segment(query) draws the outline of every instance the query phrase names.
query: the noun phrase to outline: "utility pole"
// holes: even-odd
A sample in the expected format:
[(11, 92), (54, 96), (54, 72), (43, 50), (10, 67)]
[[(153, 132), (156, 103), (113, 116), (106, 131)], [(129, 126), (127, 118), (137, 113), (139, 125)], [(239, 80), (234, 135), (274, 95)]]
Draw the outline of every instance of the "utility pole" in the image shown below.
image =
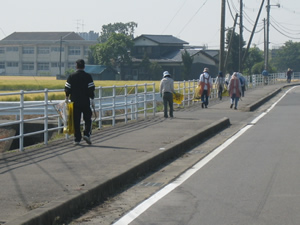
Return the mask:
[(267, 19), (266, 23), (267, 21), (266, 30), (266, 46), (265, 51), (266, 49), (265, 58), (265, 70), (268, 71), (269, 53), (269, 32), (270, 16), (270, 0), (268, 0), (267, 3)]
[(266, 46), (265, 51), (266, 49), (265, 58), (265, 70), (268, 71), (269, 67), (268, 63), (269, 61), (269, 34), (270, 18), (270, 7), (273, 6), (278, 6), (276, 7), (280, 8), (280, 4), (279, 3), (275, 5), (270, 5), (270, 0), (268, 0), (266, 8), (267, 10), (267, 19), (266, 24), (267, 22), (266, 29)]
[(233, 27), (232, 30), (230, 38), (228, 45), (227, 52), (225, 59), (224, 67), (224, 71), (227, 71), (227, 67), (229, 55), (231, 51), (232, 45), (232, 40), (235, 33), (236, 23), (237, 25), (238, 14), (236, 14)]
[(251, 45), (252, 41), (257, 25), (264, 3), (265, 0), (262, 0), (262, 2), (257, 16), (253, 29), (251, 33), (250, 39), (248, 43), (247, 48), (243, 56), (242, 63), (243, 64), (244, 64), (248, 54), (249, 49)]
[(224, 71), (224, 63), (225, 41), (225, 0), (222, 0), (221, 5), (221, 17), (220, 34), (220, 45), (219, 62), (219, 71), (222, 71), (224, 73), (227, 71)]
[(239, 72), (242, 72), (242, 56), (243, 52), (242, 54), (243, 46), (243, 0), (240, 0), (240, 29), (239, 46)]

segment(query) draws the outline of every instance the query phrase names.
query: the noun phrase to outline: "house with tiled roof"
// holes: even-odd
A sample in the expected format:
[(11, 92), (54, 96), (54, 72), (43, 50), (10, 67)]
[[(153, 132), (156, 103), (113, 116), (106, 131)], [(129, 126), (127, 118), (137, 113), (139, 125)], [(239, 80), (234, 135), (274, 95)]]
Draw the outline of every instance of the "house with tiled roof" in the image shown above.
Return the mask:
[(95, 41), (87, 41), (74, 32), (15, 32), (0, 41), (0, 73), (7, 75), (27, 75), (50, 76), (54, 76), (60, 74), (64, 74), (67, 69), (75, 69), (75, 61), (80, 58), (87, 60), (89, 48), (92, 45), (98, 43)]
[[(204, 67), (209, 67), (212, 74), (217, 74), (218, 70), (218, 60), (209, 54), (208, 54), (202, 49), (196, 49), (192, 48), (188, 45), (189, 43), (171, 35), (149, 35), (145, 34), (134, 39), (134, 46), (131, 53), (133, 63), (131, 67), (124, 70), (126, 74), (125, 79), (149, 79), (158, 80), (162, 75), (162, 71), (167, 70), (170, 72), (175, 80), (182, 80), (183, 78), (184, 65), (183, 64), (182, 55), (186, 50), (193, 59), (193, 63), (191, 68), (191, 72), (188, 77), (188, 79), (198, 79), (203, 70)], [(150, 63), (156, 63), (162, 69), (157, 72), (161, 74), (149, 74), (143, 63), (146, 56)]]

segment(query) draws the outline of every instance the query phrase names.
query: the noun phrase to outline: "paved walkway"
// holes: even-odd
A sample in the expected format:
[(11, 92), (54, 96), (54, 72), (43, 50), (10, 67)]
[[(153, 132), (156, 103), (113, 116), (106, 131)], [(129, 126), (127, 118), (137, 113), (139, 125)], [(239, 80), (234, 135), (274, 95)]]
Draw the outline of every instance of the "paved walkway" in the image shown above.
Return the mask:
[(284, 84), (260, 87), (245, 92), (245, 96), (239, 104), (238, 110), (229, 109), (229, 99), (225, 98), (221, 101), (215, 100), (204, 110), (199, 103), (191, 107), (183, 109), (177, 109), (174, 113), (175, 119), (164, 119), (160, 112), (154, 117), (124, 125), (93, 131), (92, 140), (93, 144), (89, 146), (84, 141), (78, 146), (72, 145), (72, 138), (68, 140), (58, 140), (49, 144), (48, 146), (19, 152), (2, 154), (0, 158), (0, 179), (1, 183), (0, 202), (0, 224), (12, 225), (25, 224), (40, 224), (44, 225), (53, 224), (55, 220), (60, 221), (83, 207), (114, 193), (121, 187), (176, 155), (181, 154), (200, 141), (225, 128), (231, 124), (240, 122), (243, 118), (245, 111), (254, 110), (267, 99), (273, 96), (280, 91)]

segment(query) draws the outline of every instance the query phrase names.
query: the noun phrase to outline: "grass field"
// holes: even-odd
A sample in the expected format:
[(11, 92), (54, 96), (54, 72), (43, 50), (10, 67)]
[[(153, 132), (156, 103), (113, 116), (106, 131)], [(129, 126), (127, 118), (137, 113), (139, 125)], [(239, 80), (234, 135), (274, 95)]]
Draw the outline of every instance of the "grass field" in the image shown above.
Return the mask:
[[(48, 89), (49, 90), (60, 89), (64, 89), (65, 80), (56, 80), (56, 77), (24, 76), (0, 76), (0, 93), (5, 93), (18, 92), (22, 90), (25, 91), (31, 91)], [(98, 81), (94, 81), (96, 87), (121, 86), (127, 85), (130, 86), (138, 84), (146, 84), (144, 83), (150, 84), (155, 83), (155, 88), (158, 93), (159, 85), (160, 81), (137, 81), (133, 80), (129, 81), (112, 80), (108, 80)], [(29, 94), (25, 96), (25, 100), (30, 101), (36, 101), (45, 99), (43, 94)], [(49, 100), (59, 100), (64, 99), (64, 92), (54, 92), (49, 94)], [(10, 95), (8, 96), (0, 96), (0, 101), (19, 101), (19, 95)], [(131, 87), (128, 91), (131, 92), (135, 89)], [(121, 87), (118, 92), (122, 91)], [(138, 89), (143, 89), (143, 86)]]

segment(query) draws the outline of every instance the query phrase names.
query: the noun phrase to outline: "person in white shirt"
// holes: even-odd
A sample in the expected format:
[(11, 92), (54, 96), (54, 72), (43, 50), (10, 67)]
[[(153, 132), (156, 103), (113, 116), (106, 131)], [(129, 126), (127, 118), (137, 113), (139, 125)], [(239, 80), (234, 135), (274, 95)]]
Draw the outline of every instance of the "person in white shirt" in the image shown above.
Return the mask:
[(221, 101), (222, 99), (222, 94), (224, 87), (224, 80), (223, 73), (220, 71), (215, 81), (215, 84), (218, 90), (218, 96)]
[(173, 93), (175, 93), (174, 88), (174, 82), (172, 78), (171, 79), (171, 74), (167, 71), (166, 70), (163, 74), (163, 78), (160, 83), (160, 94), (163, 99), (164, 109), (164, 117), (167, 118), (168, 118), (168, 104), (169, 106), (169, 115), (172, 119), (173, 117)]
[(202, 74), (200, 76), (199, 80), (200, 92), (202, 104), (202, 108), (207, 108), (209, 101), (208, 101), (210, 94), (212, 86), (212, 79), (210, 75), (209, 74), (209, 70), (208, 68), (204, 68), (204, 70)]

